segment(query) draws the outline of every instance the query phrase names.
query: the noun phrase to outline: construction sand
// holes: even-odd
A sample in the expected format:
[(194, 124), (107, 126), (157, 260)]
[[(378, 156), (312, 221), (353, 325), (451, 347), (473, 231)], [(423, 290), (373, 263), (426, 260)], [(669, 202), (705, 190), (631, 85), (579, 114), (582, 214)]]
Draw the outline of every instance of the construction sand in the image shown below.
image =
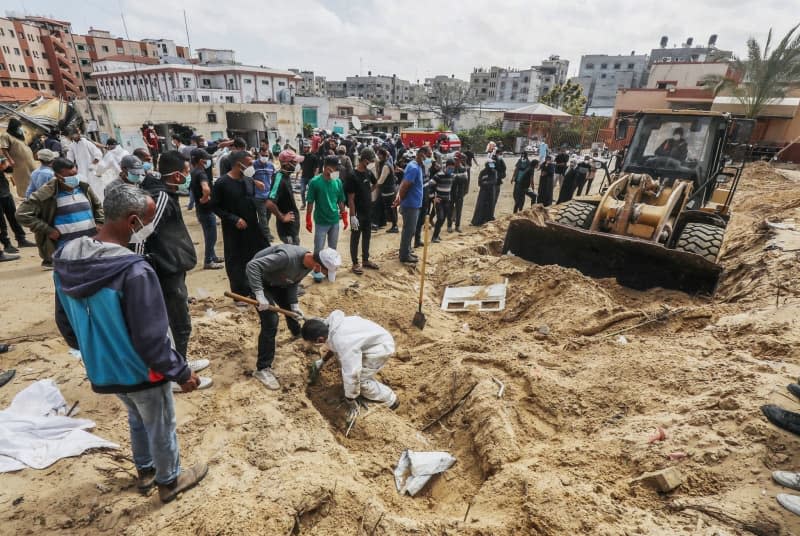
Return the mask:
[[(800, 172), (778, 172), (765, 164), (749, 166), (739, 190), (722, 260), (726, 270), (714, 300), (658, 289), (641, 293), (556, 266), (540, 267), (499, 252), (509, 217), (461, 235), (448, 234), (432, 248), (424, 306), (428, 322), (423, 332), (412, 327), (420, 274), (397, 261), (398, 235), (378, 234), (374, 241), (381, 270), (359, 277), (343, 270), (335, 283), (311, 284), (300, 302), (307, 315), (325, 315), (335, 308), (379, 322), (394, 334), (400, 351), (381, 374), (403, 402), (397, 412), (373, 407), (345, 438), (340, 371), (332, 362), (316, 386), (306, 386), (307, 366), (319, 350), (301, 341), (292, 341), (282, 322), (275, 369), (283, 390), (271, 393), (252, 377), (258, 327), (256, 312), (237, 309), (221, 296), (227, 286), (224, 271), (194, 271), (188, 276), (193, 322), (190, 357), (211, 359), (212, 390), (176, 396), (179, 441), (183, 461), (208, 460), (211, 470), (201, 485), (167, 506), (136, 493), (125, 410), (115, 397), (93, 394), (79, 361), (69, 355), (53, 324), (51, 275), (40, 271), (35, 251), (26, 250), (23, 262), (1, 264), (3, 339), (16, 343), (15, 351), (0, 356), (0, 368), (17, 368), (17, 377), (0, 391), (0, 407), (6, 407), (17, 392), (37, 379), (54, 378), (69, 403), (80, 400), (80, 416), (97, 421), (96, 434), (123, 445), (119, 451), (97, 451), (61, 461), (47, 469), (0, 475), (0, 516), (3, 534), (140, 534), (215, 535), (361, 534), (536, 535), (596, 534), (711, 535), (800, 533), (800, 520), (781, 509), (773, 497), (783, 490), (770, 482), (771, 469), (800, 469), (800, 441), (768, 424), (758, 407), (770, 401), (796, 411), (800, 406), (783, 387), (800, 374), (800, 275), (797, 249), (774, 247), (776, 235), (763, 221), (800, 220)], [(392, 471), (403, 449), (448, 451), (458, 462), (413, 498), (397, 494)], [(507, 309), (500, 313), (446, 313), (438, 309), (446, 286), (500, 283), (509, 278)], [(634, 480), (645, 472), (677, 467), (685, 482), (666, 495)], [(202, 238), (193, 213), (184, 214), (196, 241)], [(509, 187), (505, 187), (501, 214), (510, 212)], [(346, 231), (339, 246), (348, 264)], [(660, 426), (664, 440), (649, 442)], [(474, 192), (465, 213), (471, 218)]]

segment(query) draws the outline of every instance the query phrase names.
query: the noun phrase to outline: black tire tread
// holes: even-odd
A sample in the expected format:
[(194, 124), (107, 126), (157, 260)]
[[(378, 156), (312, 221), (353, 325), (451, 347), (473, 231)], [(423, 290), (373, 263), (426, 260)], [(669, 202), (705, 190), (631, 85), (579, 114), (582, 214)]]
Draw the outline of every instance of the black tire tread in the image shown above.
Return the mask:
[(596, 207), (592, 204), (579, 201), (570, 201), (560, 210), (556, 218), (557, 222), (563, 224), (581, 228), (587, 228), (590, 226)]
[(716, 262), (724, 239), (725, 229), (714, 225), (699, 223), (687, 223), (680, 236), (675, 247), (676, 250), (697, 254), (712, 262)]

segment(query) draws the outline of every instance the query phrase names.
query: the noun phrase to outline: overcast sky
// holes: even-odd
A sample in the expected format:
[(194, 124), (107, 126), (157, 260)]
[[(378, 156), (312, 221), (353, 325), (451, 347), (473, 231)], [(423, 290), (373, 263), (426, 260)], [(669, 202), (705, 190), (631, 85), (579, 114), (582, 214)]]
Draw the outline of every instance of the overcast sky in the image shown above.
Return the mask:
[(126, 36), (120, 13), (124, 13), (130, 38), (165, 37), (186, 45), (183, 12), (185, 8), (192, 48), (234, 48), (239, 62), (284, 69), (296, 67), (317, 72), (334, 81), (358, 73), (391, 74), (413, 81), (439, 74), (453, 75), (466, 80), (474, 67), (495, 65), (527, 68), (554, 54), (570, 60), (570, 75), (576, 75), (580, 55), (598, 53), (616, 54), (645, 53), (658, 46), (661, 35), (669, 36), (669, 48), (693, 36), (696, 44), (705, 44), (711, 34), (718, 34), (717, 47), (744, 54), (746, 38), (753, 35), (763, 43), (770, 26), (780, 39), (800, 18), (795, 0), (616, 0), (498, 0), (494, 2), (467, 0), (461, 2), (405, 0), (190, 0), (4, 0), (4, 9), (71, 21), (74, 31), (85, 33), (91, 27), (107, 30), (119, 37)]

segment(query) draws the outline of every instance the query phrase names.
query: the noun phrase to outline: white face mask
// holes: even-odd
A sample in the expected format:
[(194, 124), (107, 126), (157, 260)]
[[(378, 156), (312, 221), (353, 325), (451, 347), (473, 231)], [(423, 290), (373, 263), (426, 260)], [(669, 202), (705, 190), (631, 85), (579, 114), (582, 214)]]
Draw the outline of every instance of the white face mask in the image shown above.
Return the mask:
[(334, 180), (339, 178), (339, 171), (333, 171), (335, 172), (331, 172), (330, 176), (331, 180)]
[(132, 244), (144, 243), (147, 239), (154, 231), (154, 223), (152, 222), (146, 225), (143, 225), (140, 219), (137, 217), (141, 226), (138, 231), (133, 232), (128, 242)]
[(260, 163), (265, 164), (268, 162), (268, 158), (265, 156), (261, 156), (259, 159)]
[(251, 178), (255, 175), (255, 170), (253, 166), (251, 165), (243, 170), (242, 174), (246, 177)]
[(681, 139), (681, 136), (677, 134), (676, 134), (674, 135), (673, 136), (673, 140), (678, 141)]

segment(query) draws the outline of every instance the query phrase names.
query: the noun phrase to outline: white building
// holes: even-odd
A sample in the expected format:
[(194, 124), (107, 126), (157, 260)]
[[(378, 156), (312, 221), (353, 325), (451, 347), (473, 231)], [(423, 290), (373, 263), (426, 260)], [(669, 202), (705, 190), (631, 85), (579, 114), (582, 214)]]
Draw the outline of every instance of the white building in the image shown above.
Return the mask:
[(267, 68), (230, 64), (154, 63), (159, 60), (135, 57), (115, 56), (94, 63), (94, 71), (91, 76), (97, 83), (101, 98), (112, 100), (144, 100), (170, 102), (247, 103), (291, 103), (302, 77), (291, 72)]
[(323, 76), (317, 75), (312, 71), (302, 71), (298, 69), (290, 69), (288, 70), (302, 77), (302, 81), (301, 81), (296, 94), (299, 96), (316, 97), (322, 97), (327, 96), (327, 89), (326, 78)]

